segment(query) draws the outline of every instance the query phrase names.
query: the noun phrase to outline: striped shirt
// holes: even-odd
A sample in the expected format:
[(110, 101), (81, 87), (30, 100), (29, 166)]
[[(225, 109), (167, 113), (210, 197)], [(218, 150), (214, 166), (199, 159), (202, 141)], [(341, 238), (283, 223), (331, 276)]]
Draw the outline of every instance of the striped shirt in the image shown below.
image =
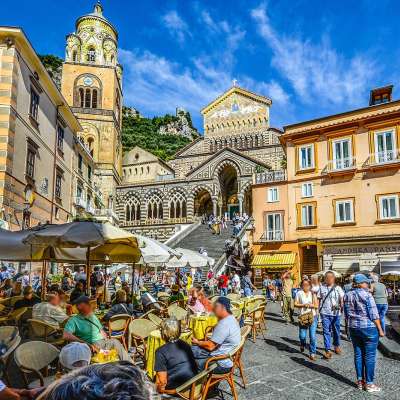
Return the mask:
[(368, 290), (360, 288), (355, 288), (346, 293), (344, 300), (344, 310), (346, 318), (348, 321), (348, 327), (358, 329), (375, 327), (373, 321), (379, 319), (379, 315), (374, 298)]

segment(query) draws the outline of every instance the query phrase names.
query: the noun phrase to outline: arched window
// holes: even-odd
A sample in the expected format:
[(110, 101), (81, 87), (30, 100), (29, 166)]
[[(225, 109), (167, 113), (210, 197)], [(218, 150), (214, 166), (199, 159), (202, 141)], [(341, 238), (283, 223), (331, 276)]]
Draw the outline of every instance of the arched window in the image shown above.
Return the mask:
[(170, 217), (172, 219), (179, 219), (186, 218), (187, 216), (187, 208), (186, 199), (185, 195), (180, 192), (176, 192), (174, 193), (173, 193), (172, 197), (169, 203)]
[(147, 203), (147, 218), (152, 220), (157, 219), (163, 219), (163, 204), (162, 199), (160, 195), (156, 193), (153, 193), (149, 199)]
[(72, 53), (72, 61), (75, 62), (77, 61), (77, 52), (75, 49)]
[(98, 98), (98, 94), (97, 89), (93, 89), (92, 92), (92, 108), (97, 108)]
[(90, 108), (91, 106), (91, 91), (90, 89), (86, 89), (85, 92), (85, 108)]
[(96, 52), (94, 47), (90, 47), (88, 50), (87, 55), (87, 61), (90, 62), (95, 62), (96, 60)]
[(79, 101), (80, 107), (84, 108), (84, 90), (83, 88), (79, 88)]
[(135, 198), (131, 198), (133, 199), (129, 199), (126, 208), (125, 212), (126, 216), (126, 222), (132, 222), (136, 223), (136, 224), (140, 222), (140, 203), (139, 199)]

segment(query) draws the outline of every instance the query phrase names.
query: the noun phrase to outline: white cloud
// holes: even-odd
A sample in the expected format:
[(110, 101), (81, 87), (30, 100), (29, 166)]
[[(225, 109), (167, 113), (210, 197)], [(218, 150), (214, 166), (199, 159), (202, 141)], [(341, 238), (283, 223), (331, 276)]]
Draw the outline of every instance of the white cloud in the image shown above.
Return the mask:
[(191, 34), (186, 23), (178, 14), (176, 10), (171, 10), (162, 17), (162, 20), (167, 28), (174, 37), (182, 44), (185, 40), (185, 36)]
[(300, 100), (306, 103), (316, 102), (337, 105), (337, 104), (352, 105), (359, 104), (376, 73), (376, 64), (364, 55), (357, 55), (349, 59), (340, 54), (332, 47), (328, 38), (324, 37), (320, 43), (313, 43), (309, 40), (304, 40), (298, 37), (290, 37), (279, 34), (272, 26), (267, 14), (266, 4), (262, 4), (251, 11), (251, 15), (256, 24), (259, 33), (273, 52), (272, 65), (289, 81)]

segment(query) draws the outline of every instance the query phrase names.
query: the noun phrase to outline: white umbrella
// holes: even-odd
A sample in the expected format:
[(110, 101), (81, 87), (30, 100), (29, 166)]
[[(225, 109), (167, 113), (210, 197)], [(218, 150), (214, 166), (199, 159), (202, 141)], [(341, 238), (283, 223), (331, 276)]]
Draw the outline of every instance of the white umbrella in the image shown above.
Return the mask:
[(172, 258), (174, 257), (178, 259), (183, 255), (176, 250), (175, 250), (160, 242), (155, 239), (140, 235), (134, 234), (138, 242), (139, 248), (141, 252), (144, 264), (158, 265), (162, 265), (168, 262)]
[(215, 262), (214, 258), (208, 257), (201, 254), (195, 251), (181, 248), (177, 248), (176, 251), (182, 254), (181, 258), (174, 257), (166, 263), (167, 268), (180, 268), (185, 267), (189, 265), (190, 267), (199, 268), (204, 267), (208, 265), (212, 266)]

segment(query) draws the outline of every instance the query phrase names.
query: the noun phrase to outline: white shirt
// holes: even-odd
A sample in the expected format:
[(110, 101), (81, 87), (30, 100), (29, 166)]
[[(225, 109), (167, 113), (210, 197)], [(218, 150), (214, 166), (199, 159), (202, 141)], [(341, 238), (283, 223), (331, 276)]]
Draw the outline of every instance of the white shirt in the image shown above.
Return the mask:
[[(310, 290), (307, 294), (302, 290), (299, 290), (296, 295), (295, 302), (295, 303), (304, 304), (313, 304), (313, 294)], [(299, 309), (300, 311), (300, 315), (302, 315), (310, 311), (312, 311), (312, 312), (315, 317), (316, 313), (316, 309), (314, 308), (310, 309), (310, 308), (303, 307)]]
[[(325, 285), (321, 285), (317, 296), (320, 301), (320, 309), (321, 307), (320, 313), (324, 315), (331, 316), (336, 316), (341, 315), (340, 305), (345, 295), (343, 289), (339, 286), (335, 285), (331, 292), (332, 287), (333, 286), (329, 287)], [(328, 297), (325, 299), (326, 295)]]
[(232, 278), (232, 287), (238, 289), (240, 289), (240, 279), (238, 275), (236, 274), (234, 274)]

